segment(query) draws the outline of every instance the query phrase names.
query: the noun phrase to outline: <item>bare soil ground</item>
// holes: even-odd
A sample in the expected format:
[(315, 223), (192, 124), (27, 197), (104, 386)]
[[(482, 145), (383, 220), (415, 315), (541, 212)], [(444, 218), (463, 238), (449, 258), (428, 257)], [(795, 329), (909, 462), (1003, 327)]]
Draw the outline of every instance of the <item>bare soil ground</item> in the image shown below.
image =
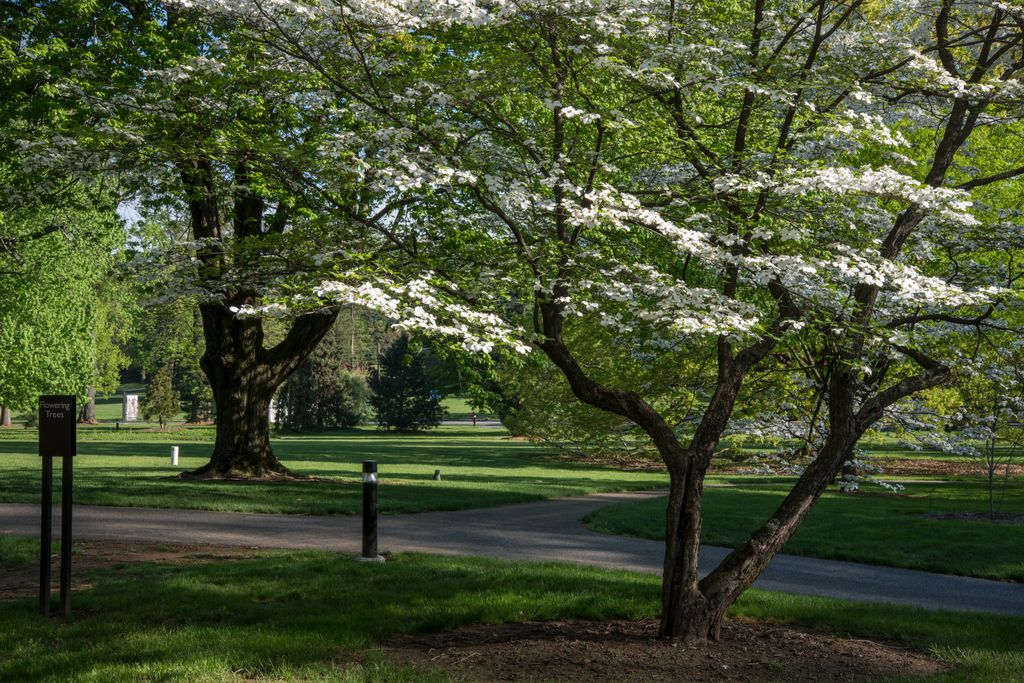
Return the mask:
[(1002, 513), (996, 513), (992, 517), (988, 513), (978, 512), (937, 512), (935, 513), (925, 513), (920, 516), (930, 519), (937, 520), (956, 520), (977, 521), (1008, 525), (1024, 524), (1024, 514)]
[[(72, 590), (88, 589), (92, 585), (87, 577), (91, 570), (111, 568), (139, 562), (163, 562), (179, 564), (190, 564), (228, 559), (246, 559), (256, 556), (256, 550), (239, 547), (188, 546), (116, 542), (78, 542), (73, 545), (72, 564)], [(27, 565), (0, 567), (0, 600), (33, 597), (37, 595), (39, 576), (38, 564), (34, 562)], [(59, 557), (55, 555), (51, 558), (54, 595), (59, 587)]]
[[(880, 458), (871, 461), (883, 468), (886, 475), (926, 475), (981, 476), (985, 471), (984, 467), (978, 462), (917, 459)], [(1024, 464), (1010, 464), (1010, 476), (1019, 476), (1024, 475)], [(1003, 476), (1004, 467), (1000, 466), (998, 470), (998, 476)]]
[(861, 681), (876, 678), (930, 676), (946, 670), (944, 665), (913, 652), (885, 644), (815, 633), (794, 627), (730, 620), (723, 627), (720, 640), (701, 645), (689, 646), (658, 640), (656, 621), (622, 621), (600, 622), (571, 621), (472, 626), (437, 634), (408, 636), (391, 640), (380, 651), (390, 662), (426, 669), (441, 669), (459, 681), (568, 681), (637, 682), (641, 683), (727, 681), (759, 682), (778, 681), (794, 682)]

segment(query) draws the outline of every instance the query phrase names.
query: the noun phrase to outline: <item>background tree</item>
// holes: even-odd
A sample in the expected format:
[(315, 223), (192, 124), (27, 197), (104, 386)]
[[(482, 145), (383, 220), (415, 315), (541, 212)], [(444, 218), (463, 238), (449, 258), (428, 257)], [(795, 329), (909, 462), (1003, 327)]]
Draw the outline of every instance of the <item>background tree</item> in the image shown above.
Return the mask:
[(111, 188), (66, 162), (64, 151), (78, 145), (71, 134), (85, 103), (60, 96), (60, 84), (82, 64), (74, 47), (88, 40), (88, 29), (65, 21), (89, 3), (68, 2), (53, 6), (51, 16), (35, 12), (31, 2), (0, 4), (0, 186), (0, 338), (6, 359), (0, 366), (0, 421), (14, 408), (33, 408), (38, 394), (49, 392), (72, 393), (85, 398), (89, 387), (108, 378), (107, 367), (118, 362), (107, 337), (103, 284), (123, 245), (123, 231), (115, 212), (116, 198)]
[(150, 421), (155, 417), (158, 421), (161, 430), (165, 429), (166, 423), (175, 417), (180, 410), (180, 395), (173, 389), (172, 374), (169, 368), (165, 367), (158, 370), (147, 387), (147, 391), (140, 404), (140, 411), (145, 421)]
[[(193, 295), (198, 299), (205, 345), (201, 363), (213, 393), (218, 430), (210, 462), (187, 476), (233, 478), (289, 475), (270, 449), (268, 408), (273, 393), (308, 356), (333, 323), (339, 309), (333, 302), (310, 306), (272, 324), (260, 304), (294, 290), (296, 280), (365, 263), (364, 253), (378, 251), (385, 240), (376, 229), (394, 220), (389, 186), (381, 185), (378, 173), (397, 163), (387, 124), (371, 112), (359, 111), (359, 94), (326, 88), (322, 75), (294, 68), (294, 57), (241, 30), (239, 16), (232, 12), (204, 13), (204, 3), (140, 2), (99, 11), (88, 21), (102, 28), (85, 48), (91, 60), (67, 93), (87, 103), (94, 116), (80, 137), (113, 160), (141, 205), (164, 204), (180, 206), (189, 228), (189, 240), (162, 254), (149, 254), (138, 265), (151, 267), (147, 280), (175, 296)], [(298, 26), (306, 8), (283, 5), (290, 26)], [(326, 164), (349, 171), (326, 178), (318, 170)]]
[(441, 396), (426, 372), (426, 351), (411, 345), (409, 336), (402, 334), (381, 356), (380, 369), (370, 372), (369, 385), (372, 392), (370, 400), (375, 412), (378, 428), (404, 431), (415, 431), (439, 425), (446, 412), (440, 402)]
[(352, 356), (353, 339), (350, 326), (343, 324), (343, 317), (335, 325), (317, 348), (280, 389), (277, 399), (277, 424), (283, 428), (298, 431), (316, 429), (353, 427), (364, 422), (369, 411), (368, 390), (365, 375), (361, 370), (351, 370), (349, 363)]
[(92, 337), (94, 352), (94, 364), (92, 380), (86, 391), (86, 400), (80, 411), (78, 421), (84, 423), (96, 423), (95, 406), (96, 393), (109, 394), (117, 390), (120, 384), (120, 374), (131, 362), (125, 351), (133, 329), (131, 288), (108, 275), (96, 285), (95, 296), (90, 303), (94, 319)]
[[(189, 228), (189, 243), (136, 261), (153, 267), (140, 278), (177, 296), (191, 296), (198, 301), (205, 345), (200, 365), (209, 380), (217, 416), (217, 436), (210, 462), (192, 475), (206, 477), (256, 477), (289, 473), (270, 449), (268, 411), (273, 392), (302, 363), (331, 324), (337, 311), (325, 309), (296, 317), (273, 343), (261, 317), (239, 318), (236, 313), (302, 269), (315, 270), (322, 257), (300, 247), (321, 241), (343, 221), (321, 221), (309, 207), (308, 195), (292, 180), (314, 164), (317, 148), (310, 145), (323, 135), (306, 95), (317, 87), (304, 81), (279, 58), (234, 32), (231, 22), (171, 3), (146, 2), (91, 9), (75, 19), (82, 25), (94, 27), (93, 38), (81, 48), (89, 62), (64, 89), (68, 96), (85, 102), (93, 115), (81, 121), (79, 139), (86, 148), (116, 162), (122, 184), (133, 192), (142, 214), (154, 203), (180, 208)], [(100, 173), (90, 157), (80, 161)]]
[(1019, 461), (1024, 443), (1024, 376), (1021, 371), (1024, 349), (1017, 334), (991, 335), (983, 344), (962, 348), (962, 356), (949, 387), (924, 395), (891, 418), (913, 447), (924, 446), (962, 458), (967, 456), (976, 463), (985, 478), (988, 496), (988, 517), (995, 520), (997, 515), (997, 493), (1005, 495), (1015, 463)]

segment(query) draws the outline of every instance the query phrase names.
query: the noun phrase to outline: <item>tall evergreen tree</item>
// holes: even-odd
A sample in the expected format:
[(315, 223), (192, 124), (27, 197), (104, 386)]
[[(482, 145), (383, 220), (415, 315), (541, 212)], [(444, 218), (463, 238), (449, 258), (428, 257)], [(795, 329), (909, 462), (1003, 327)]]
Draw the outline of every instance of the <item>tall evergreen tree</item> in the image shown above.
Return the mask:
[(178, 394), (173, 388), (170, 368), (164, 367), (153, 378), (141, 403), (140, 407), (144, 420), (149, 421), (155, 417), (158, 421), (161, 429), (165, 428), (166, 423), (178, 413), (180, 405), (180, 398)]
[(375, 370), (371, 373), (369, 382), (372, 393), (370, 400), (375, 410), (379, 428), (406, 431), (413, 431), (439, 425), (446, 412), (440, 403), (440, 394), (434, 389), (426, 371), (426, 351), (411, 348), (408, 335), (401, 335), (381, 357), (379, 370)]
[(352, 368), (352, 338), (349, 334), (351, 328), (339, 320), (313, 353), (284, 384), (277, 397), (277, 425), (290, 430), (321, 430), (334, 427), (354, 427), (366, 419), (368, 411), (368, 390), (364, 374)]

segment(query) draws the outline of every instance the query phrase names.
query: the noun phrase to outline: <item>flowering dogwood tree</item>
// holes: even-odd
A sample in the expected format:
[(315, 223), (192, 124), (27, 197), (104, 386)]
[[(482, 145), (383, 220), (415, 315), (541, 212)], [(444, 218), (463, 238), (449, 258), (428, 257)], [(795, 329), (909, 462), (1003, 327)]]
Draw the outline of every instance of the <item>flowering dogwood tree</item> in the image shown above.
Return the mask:
[[(345, 278), (320, 286), (319, 295), (376, 304), (409, 326), (462, 336), (471, 349), (531, 345), (561, 370), (578, 399), (632, 421), (649, 435), (671, 473), (661, 635), (697, 641), (716, 635), (723, 613), (785, 543), (853, 452), (858, 439), (893, 403), (945, 381), (951, 372), (942, 355), (950, 336), (998, 324), (998, 310), (1016, 297), (1012, 258), (1017, 228), (987, 190), (1024, 172), (986, 153), (1014, 139), (1021, 95), (1021, 10), (999, 2), (769, 3), (560, 2), (531, 3), (251, 3), (248, 19), (276, 49), (306, 63), (339, 90), (360, 93), (359, 108), (394, 121), (388, 132), (404, 156), (378, 181), (385, 193), (410, 198), (411, 211), (388, 234), (405, 255), (403, 283), (356, 284)], [(697, 576), (704, 474), (752, 375), (759, 372), (797, 374), (822, 406), (814, 458), (774, 514), (706, 577)], [(678, 350), (708, 357), (717, 370), (692, 428), (676, 430), (636, 387), (610, 385), (574, 354), (572, 329), (579, 320), (596, 321), (619, 336), (607, 358)], [(413, 54), (417, 68), (412, 78), (400, 78)]]
[[(1020, 187), (1021, 162), (993, 152), (1019, 141), (1024, 17), (1018, 5), (987, 0), (706, 2), (591, 0), (454, 0), (438, 3), (409, 0), (183, 0), (182, 5), (230, 18), (262, 49), (319, 81), (335, 103), (323, 120), (336, 122), (337, 137), (319, 148), (348, 150), (301, 179), (327, 199), (334, 215), (359, 218), (354, 206), (337, 200), (356, 177), (373, 195), (370, 227), (387, 246), (392, 276), (371, 278), (364, 269), (344, 268), (316, 288), (314, 305), (341, 300), (373, 306), (407, 326), (457, 338), (470, 351), (540, 352), (562, 372), (578, 400), (633, 422), (651, 438), (670, 474), (661, 635), (693, 642), (715, 637), (726, 608), (756, 579), (849, 459), (860, 436), (895, 403), (949, 379), (951, 339), (1003, 325), (1001, 311), (1017, 302), (1019, 225), (1000, 186)], [(707, 576), (699, 577), (702, 484), (713, 453), (762, 376), (785, 377), (815, 410), (808, 420), (814, 456), (774, 514)], [(707, 386), (690, 388), (700, 404), (691, 423), (675, 425), (645, 395), (645, 387), (620, 385), (602, 366), (668, 352), (703, 360), (713, 370)], [(579, 327), (598, 325), (616, 337), (600, 356), (578, 354)], [(280, 302), (253, 302), (240, 310), (248, 316), (279, 309)], [(376, 131), (356, 136), (351, 121), (375, 121)]]

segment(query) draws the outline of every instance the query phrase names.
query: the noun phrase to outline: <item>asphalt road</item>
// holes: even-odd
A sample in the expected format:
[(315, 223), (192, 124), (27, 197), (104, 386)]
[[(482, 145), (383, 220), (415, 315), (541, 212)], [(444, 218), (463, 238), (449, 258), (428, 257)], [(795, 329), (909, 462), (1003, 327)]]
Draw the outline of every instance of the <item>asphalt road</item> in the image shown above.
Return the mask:
[[(380, 551), (410, 551), (460, 556), (484, 556), (527, 561), (559, 561), (660, 574), (664, 548), (660, 542), (599, 534), (589, 530), (579, 521), (590, 512), (610, 503), (642, 499), (659, 493), (602, 494), (473, 510), (382, 516), (380, 520)], [(284, 548), (315, 548), (357, 553), (361, 552), (360, 519), (356, 517), (326, 517), (207, 512), (203, 511), (101, 507), (75, 506), (75, 537), (82, 540), (120, 540)], [(767, 590), (861, 601), (912, 605), (926, 608), (1024, 615), (1024, 585), (779, 554), (755, 585)], [(38, 535), (39, 506), (0, 504), (0, 534)], [(725, 548), (705, 547), (702, 553), (702, 571), (707, 571), (728, 552)], [(59, 508), (54, 510), (54, 532), (59, 533)]]

